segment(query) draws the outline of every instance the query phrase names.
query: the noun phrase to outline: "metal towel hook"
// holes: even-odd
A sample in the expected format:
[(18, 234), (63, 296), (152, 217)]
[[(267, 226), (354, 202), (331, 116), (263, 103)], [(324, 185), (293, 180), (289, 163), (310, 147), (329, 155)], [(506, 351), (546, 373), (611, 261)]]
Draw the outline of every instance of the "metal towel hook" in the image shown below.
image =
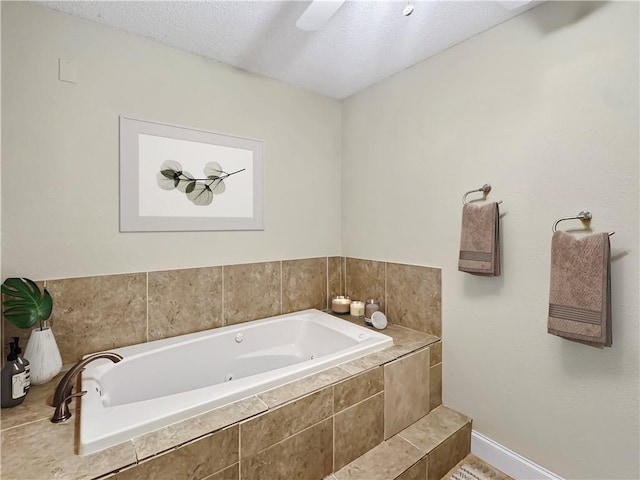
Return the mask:
[[(479, 192), (483, 192), (484, 196), (488, 195), (492, 188), (490, 184), (486, 183), (488, 184), (485, 184), (481, 187), (477, 189), (471, 190), (467, 192), (464, 194), (462, 199), (463, 205), (467, 205), (466, 198), (467, 196), (472, 193)], [(498, 204), (502, 204), (502, 201), (499, 201)]]
[[(567, 220), (572, 220), (576, 219), (580, 220), (584, 222), (589, 222), (592, 218), (591, 212), (587, 211), (581, 211), (575, 216), (561, 218), (555, 221), (551, 230), (555, 233), (557, 230), (557, 225), (561, 222)], [(616, 233), (614, 232), (609, 232), (608, 235), (610, 236)]]

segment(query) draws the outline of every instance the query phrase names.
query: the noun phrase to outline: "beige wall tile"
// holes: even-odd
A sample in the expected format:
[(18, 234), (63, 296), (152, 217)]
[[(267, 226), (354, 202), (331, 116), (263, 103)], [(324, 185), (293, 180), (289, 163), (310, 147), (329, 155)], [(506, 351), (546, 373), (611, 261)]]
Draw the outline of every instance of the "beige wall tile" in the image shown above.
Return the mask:
[(149, 340), (155, 340), (204, 330), (223, 326), (222, 311), (222, 267), (208, 267), (202, 268), (155, 272), (148, 272), (148, 330)]
[(287, 313), (312, 308), (322, 310), (326, 308), (327, 288), (327, 257), (320, 257), (297, 260), (288, 260), (282, 262), (282, 313)]
[(430, 362), (432, 366), (442, 362), (442, 343), (443, 342), (439, 341), (430, 345)]
[(444, 475), (467, 455), (470, 453), (471, 439), (471, 425), (467, 424), (443, 442), (428, 455), (428, 480), (440, 480)]
[(384, 413), (384, 405), (383, 394), (382, 392), (335, 415), (334, 422), (334, 432), (335, 436), (334, 445), (334, 471), (338, 470), (370, 450), (383, 441), (384, 427), (383, 417)]
[(387, 263), (387, 313), (390, 321), (407, 327), (441, 337), (441, 270), (436, 268), (389, 263)]
[(320, 479), (332, 472), (333, 446), (333, 419), (327, 419), (253, 456), (241, 459), (241, 472), (243, 480), (265, 480)]
[(331, 387), (318, 392), (250, 419), (240, 425), (241, 431), (241, 450), (243, 458), (253, 455), (331, 416), (333, 412), (333, 392)]
[(224, 298), (224, 316), (226, 325), (234, 324), (277, 315), (281, 314), (281, 261), (240, 265), (223, 266)]
[(395, 361), (389, 363), (384, 366), (384, 385), (385, 397), (384, 420), (385, 424), (384, 433), (385, 439), (397, 433), (428, 413), (429, 409), (429, 349), (427, 348)]
[(164, 454), (152, 458), (130, 469), (120, 472), (114, 478), (118, 480), (138, 480), (142, 479), (167, 480), (200, 480), (233, 464), (238, 462), (239, 458), (238, 446), (239, 430), (237, 425), (200, 439)]
[(237, 463), (225, 469), (205, 478), (204, 480), (239, 480), (239, 463)]
[(331, 308), (331, 297), (339, 295), (344, 295), (344, 279), (342, 275), (343, 270), (342, 267), (342, 257), (328, 257), (328, 291), (326, 308)]
[(415, 464), (394, 480), (427, 480), (427, 458), (425, 457)]
[(346, 258), (345, 262), (346, 266), (346, 294), (350, 296), (353, 300), (359, 300), (364, 301), (370, 298), (374, 298), (380, 300), (381, 310), (386, 312), (385, 299), (385, 263), (376, 261), (351, 258)]
[(429, 381), (430, 385), (430, 396), (429, 409), (430, 411), (442, 404), (442, 363), (440, 363), (430, 368), (430, 377)]
[(361, 374), (357, 375), (335, 385), (334, 388), (334, 409), (336, 413), (341, 411), (383, 390), (384, 386), (383, 367), (378, 367)]
[(146, 309), (146, 274), (142, 273), (47, 281), (47, 287), (53, 299), (53, 330), (64, 364), (77, 362), (84, 354), (145, 342), (147, 338)]

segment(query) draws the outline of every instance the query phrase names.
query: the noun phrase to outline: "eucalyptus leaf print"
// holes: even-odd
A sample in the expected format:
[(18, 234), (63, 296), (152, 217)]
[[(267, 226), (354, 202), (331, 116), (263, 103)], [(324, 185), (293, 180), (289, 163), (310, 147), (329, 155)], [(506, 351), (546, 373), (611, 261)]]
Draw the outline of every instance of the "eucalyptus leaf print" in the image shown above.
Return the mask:
[(218, 162), (208, 162), (204, 168), (204, 174), (206, 178), (196, 178), (189, 172), (183, 171), (182, 166), (179, 162), (172, 160), (167, 160), (162, 163), (159, 171), (156, 176), (158, 185), (161, 189), (168, 190), (176, 189), (182, 193), (186, 194), (187, 199), (197, 206), (206, 206), (211, 204), (215, 195), (220, 195), (226, 191), (225, 179), (230, 177), (245, 170), (243, 169), (230, 173), (225, 172)]
[(196, 182), (195, 186), (191, 192), (187, 194), (187, 198), (192, 201), (195, 205), (204, 206), (211, 204), (213, 199), (213, 192), (209, 186), (201, 182)]

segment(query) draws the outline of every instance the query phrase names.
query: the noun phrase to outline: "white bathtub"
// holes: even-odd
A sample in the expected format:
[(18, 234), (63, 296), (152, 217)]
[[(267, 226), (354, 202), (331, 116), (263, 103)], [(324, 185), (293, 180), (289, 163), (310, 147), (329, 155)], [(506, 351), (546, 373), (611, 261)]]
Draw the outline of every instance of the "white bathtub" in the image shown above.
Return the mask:
[(125, 358), (116, 364), (106, 360), (98, 360), (89, 364), (82, 375), (82, 388), (88, 392), (81, 400), (80, 423), (80, 454), (93, 453), (184, 419), (273, 388), (392, 345), (393, 338), (316, 310), (307, 310), (299, 312), (112, 350)]

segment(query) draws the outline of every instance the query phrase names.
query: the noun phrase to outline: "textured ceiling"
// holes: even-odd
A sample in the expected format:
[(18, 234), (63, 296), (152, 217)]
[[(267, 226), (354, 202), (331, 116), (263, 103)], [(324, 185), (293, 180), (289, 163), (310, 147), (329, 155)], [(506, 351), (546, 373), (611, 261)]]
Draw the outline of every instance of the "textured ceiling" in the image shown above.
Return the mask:
[(199, 2), (59, 1), (38, 2), (50, 8), (100, 23), (259, 74), (339, 99), (344, 98), (479, 33), (505, 21), (540, 3), (533, 2), (517, 9), (509, 9), (494, 1), (415, 1), (413, 15), (406, 17), (401, 14), (407, 1), (352, 1), (346, 1), (324, 27), (314, 32), (305, 32), (295, 27), (296, 21), (309, 5), (308, 1), (203, 1)]

